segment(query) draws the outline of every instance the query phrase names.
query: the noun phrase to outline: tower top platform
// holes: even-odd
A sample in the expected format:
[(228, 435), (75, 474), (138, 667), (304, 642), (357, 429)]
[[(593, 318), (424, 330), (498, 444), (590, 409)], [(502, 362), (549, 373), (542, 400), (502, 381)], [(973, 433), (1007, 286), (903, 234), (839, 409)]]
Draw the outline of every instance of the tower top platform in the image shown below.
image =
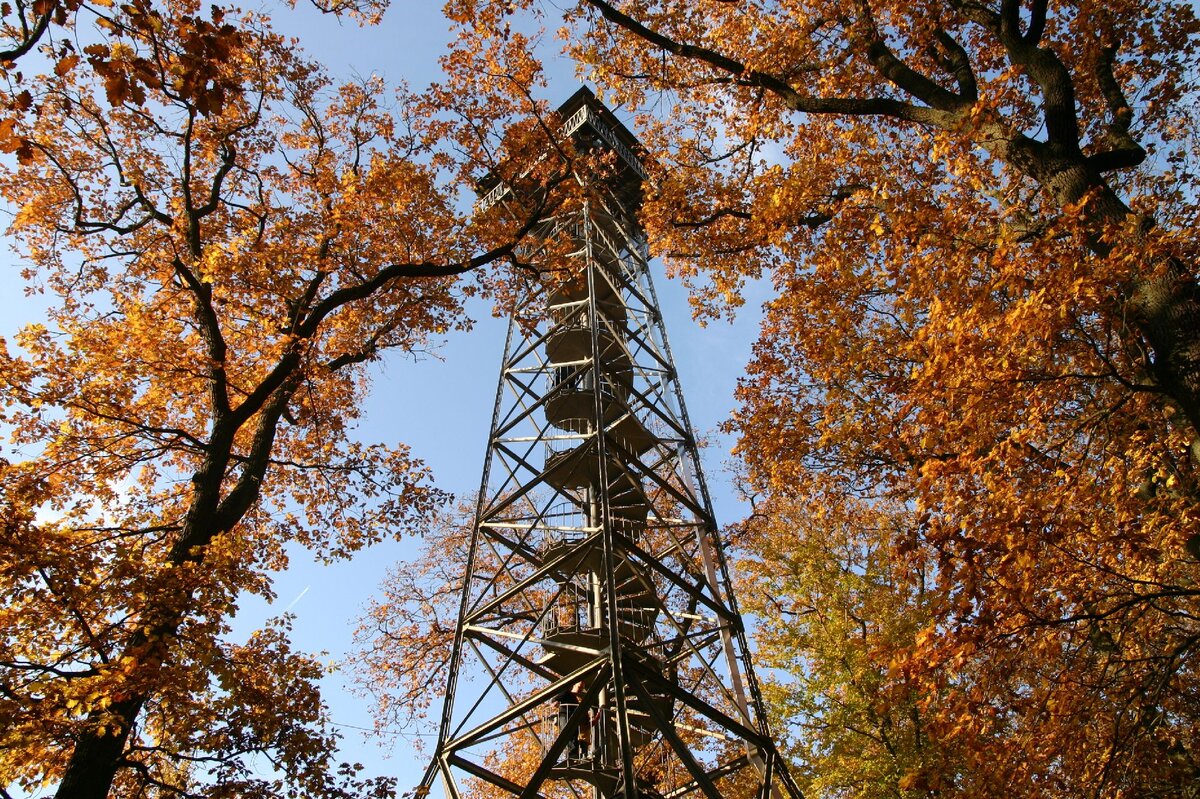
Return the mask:
[[(637, 138), (595, 94), (588, 86), (581, 86), (574, 94), (558, 107), (556, 114), (562, 121), (560, 132), (563, 138), (570, 138), (580, 142), (590, 140), (612, 151), (619, 159), (622, 173), (618, 181), (622, 186), (639, 187), (641, 183), (649, 177), (639, 154), (642, 148)], [(509, 185), (490, 175), (480, 184), (478, 209), (485, 210), (507, 195)]]
[(648, 175), (638, 154), (641, 149), (640, 142), (606, 105), (599, 100), (588, 86), (582, 86), (556, 110), (563, 121), (563, 135), (577, 137), (590, 132), (599, 136), (601, 140), (621, 158), (623, 165), (631, 170), (641, 179), (647, 179)]

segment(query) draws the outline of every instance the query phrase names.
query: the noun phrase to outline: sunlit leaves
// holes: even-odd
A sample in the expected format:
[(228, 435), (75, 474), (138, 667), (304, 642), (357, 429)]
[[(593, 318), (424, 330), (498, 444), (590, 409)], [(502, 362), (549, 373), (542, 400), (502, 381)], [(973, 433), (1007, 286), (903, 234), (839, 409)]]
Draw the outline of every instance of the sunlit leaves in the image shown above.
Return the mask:
[[(135, 2), (111, 21), (106, 42), (86, 47), (87, 67), (71, 61), (28, 84), (36, 114), (5, 130), (33, 154), (0, 174), (0, 190), (16, 209), (12, 231), (25, 251), (29, 274), (55, 298), (46, 323), (25, 328), (3, 355), (3, 420), (17, 448), (0, 473), (4, 515), (0, 567), (9, 586), (0, 609), (6, 644), (0, 659), (0, 780), (32, 787), (50, 780), (133, 796), (152, 786), (210, 796), (383, 790), (387, 785), (358, 785), (353, 766), (337, 773), (332, 735), (315, 686), (325, 667), (290, 650), (284, 626), (260, 632), (244, 643), (229, 642), (229, 620), (243, 594), (271, 597), (270, 570), (282, 568), (299, 544), (321, 559), (349, 557), (372, 543), (419, 529), (445, 501), (422, 463), (403, 446), (356, 442), (354, 428), (370, 365), (391, 349), (407, 353), (434, 346), (446, 331), (469, 328), (456, 275), (510, 256), (528, 216), (463, 221), (455, 179), (480, 175), (478, 161), (461, 171), (438, 147), (448, 124), (428, 117), (433, 101), (368, 80), (337, 87), (260, 16)], [(276, 774), (263, 778), (257, 757), (268, 757)]]
[[(656, 174), (642, 215), (656, 249), (695, 286), (694, 301), (702, 314), (717, 316), (738, 307), (747, 281), (769, 279), (775, 291), (730, 426), (764, 519), (748, 527), (747, 545), (762, 554), (761, 574), (795, 574), (781, 588), (814, 613), (769, 626), (774, 661), (800, 676), (782, 701), (816, 742), (799, 742), (815, 787), (836, 794), (1177, 795), (1200, 768), (1190, 753), (1196, 748), (1198, 564), (1189, 547), (1198, 515), (1199, 352), (1194, 128), (1198, 22), (1191, 4), (582, 2), (566, 11), (565, 45), (608, 94), (639, 113), (639, 132)], [(909, 735), (905, 747), (877, 747), (879, 715), (900, 714), (922, 736)], [(816, 637), (813, 619), (854, 612), (869, 632)], [(848, 541), (875, 554), (876, 563), (827, 572), (838, 561), (828, 542)], [(511, 3), (471, 3), (469, 18), (500, 24)], [(863, 676), (897, 691), (871, 695)]]

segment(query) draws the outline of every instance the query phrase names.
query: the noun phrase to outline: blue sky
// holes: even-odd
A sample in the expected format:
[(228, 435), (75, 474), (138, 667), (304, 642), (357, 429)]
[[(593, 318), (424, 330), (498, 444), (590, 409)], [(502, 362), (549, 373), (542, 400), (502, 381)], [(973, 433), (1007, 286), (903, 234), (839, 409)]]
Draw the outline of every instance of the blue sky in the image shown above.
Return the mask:
[[(489, 306), (477, 303), (473, 310), (478, 323), (472, 332), (451, 337), (439, 350), (418, 360), (395, 355), (376, 371), (359, 433), (367, 441), (404, 442), (433, 468), (439, 486), (460, 496), (477, 490), (507, 322), (491, 317)], [(699, 436), (712, 435), (713, 444), (702, 454), (719, 521), (731, 522), (743, 515), (723, 466), (731, 443), (715, 435), (715, 428), (733, 408), (732, 389), (747, 359), (759, 316), (752, 302), (733, 325), (718, 322), (702, 329), (690, 319), (683, 286), (665, 279), (655, 263), (655, 281), (691, 419)], [(450, 37), (438, 3), (396, 3), (379, 27), (364, 29), (323, 16), (303, 4), (294, 11), (272, 9), (280, 31), (296, 36), (307, 53), (324, 62), (336, 78), (379, 74), (391, 84), (404, 80), (416, 89), (439, 77), (437, 60)], [(412, 555), (416, 542), (388, 542), (334, 566), (319, 566), (302, 552), (295, 552), (290, 569), (276, 577), (277, 601), (270, 605), (254, 598), (245, 602), (235, 624), (237, 633), (246, 634), (285, 610), (295, 615), (294, 644), (301, 649), (326, 652), (334, 661), (349, 648), (356, 617), (375, 591), (389, 566)], [(396, 776), (403, 791), (417, 782), (424, 764), (403, 741), (382, 740), (361, 731), (371, 727), (369, 702), (344, 690), (350, 675), (334, 675), (325, 685), (333, 719), (343, 731), (346, 758), (366, 764), (371, 772)], [(43, 306), (39, 298), (24, 298), (16, 255), (5, 251), (0, 257), (0, 334), (7, 338), (22, 324), (38, 320)], [(553, 103), (566, 99), (579, 86), (570, 62), (550, 57), (548, 99)]]

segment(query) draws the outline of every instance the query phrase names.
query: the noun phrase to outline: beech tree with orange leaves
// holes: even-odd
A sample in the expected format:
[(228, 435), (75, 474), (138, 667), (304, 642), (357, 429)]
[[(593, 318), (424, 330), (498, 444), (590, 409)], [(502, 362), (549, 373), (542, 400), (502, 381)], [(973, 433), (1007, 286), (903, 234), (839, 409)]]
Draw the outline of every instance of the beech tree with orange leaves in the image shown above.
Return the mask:
[[(1180, 796), (1200, 782), (1200, 503), (1200, 293), (1197, 288), (1197, 18), (1192, 4), (1119, 2), (815, 0), (776, 2), (579, 0), (562, 13), (547, 3), (462, 1), (460, 19), (477, 38), (503, 38), (506, 20), (523, 12), (562, 25), (566, 48), (607, 96), (638, 113), (637, 133), (658, 161), (642, 215), (656, 251), (693, 284), (698, 312), (715, 316), (737, 309), (746, 281), (768, 278), (775, 288), (730, 428), (759, 509), (743, 540), (761, 553), (763, 573), (805, 563), (781, 601), (789, 612), (820, 595), (824, 611), (874, 614), (840, 644), (854, 669), (838, 668), (836, 635), (816, 635), (807, 616), (763, 642), (764, 658), (792, 669), (799, 757), (817, 795)], [(907, 718), (908, 753), (889, 752), (860, 720)], [(847, 538), (846, 525), (884, 511), (896, 518), (854, 532), (850, 560), (820, 545)], [(863, 784), (819, 779), (832, 746), (839, 754), (838, 772), (878, 775)], [(829, 696), (856, 696), (853, 712), (834, 711)], [(828, 583), (839, 557), (850, 564), (840, 587)], [(888, 580), (850, 585), (883, 567)]]
[[(86, 3), (81, 0), (17, 0), (0, 4), (0, 153), (14, 153), (23, 158), (32, 157), (28, 142), (19, 136), (14, 128), (20, 118), (37, 113), (32, 87), (24, 76), (46, 66), (46, 60), (58, 75), (73, 71), (87, 60), (100, 76), (116, 81), (109, 88), (140, 94), (144, 91), (143, 81), (155, 82), (154, 70), (125, 71), (110, 69), (108, 47), (94, 43), (80, 48), (80, 42), (94, 41), (97, 32), (120, 36), (153, 25), (161, 12), (152, 0), (134, 0), (119, 4), (109, 0)], [(201, 5), (192, 3), (190, 24), (178, 30), (181, 40), (174, 79), (208, 87), (207, 96), (217, 100), (225, 91), (239, 91), (239, 81), (222, 68), (230, 48), (237, 47), (238, 31), (236, 25), (213, 23), (196, 14)], [(387, 4), (386, 0), (313, 0), (313, 5), (322, 12), (366, 24), (378, 23)], [(201, 104), (207, 102), (204, 92), (195, 94)]]
[[(316, 683), (326, 667), (289, 646), (286, 619), (241, 641), (229, 639), (229, 621), (243, 595), (271, 596), (270, 572), (286, 565), (288, 545), (300, 544), (322, 559), (349, 557), (374, 541), (419, 530), (446, 499), (408, 448), (361, 445), (351, 432), (366, 385), (365, 367), (387, 350), (412, 352), (470, 324), (461, 302), (485, 277), (468, 286), (456, 276), (516, 260), (522, 238), (555, 204), (564, 164), (552, 159), (519, 165), (522, 131), (536, 137), (547, 128), (534, 117), (503, 141), (480, 134), (535, 107), (496, 99), (479, 116), (436, 89), (429, 96), (390, 91), (376, 78), (337, 87), (263, 18), (181, 3), (131, 5), (81, 62), (25, 82), (31, 110), (8, 130), (22, 145), (19, 162), (0, 168), (0, 192), (17, 212), (10, 230), (25, 254), (28, 280), (54, 299), (46, 322), (23, 328), (12, 348), (0, 341), (0, 419), (17, 447), (0, 469), (0, 785), (30, 792), (57, 783), (57, 797), (180, 796), (385, 795), (390, 783), (358, 779), (356, 766), (341, 765)], [(494, 214), (464, 220), (455, 194), (492, 167), (500, 177), (542, 187)]]

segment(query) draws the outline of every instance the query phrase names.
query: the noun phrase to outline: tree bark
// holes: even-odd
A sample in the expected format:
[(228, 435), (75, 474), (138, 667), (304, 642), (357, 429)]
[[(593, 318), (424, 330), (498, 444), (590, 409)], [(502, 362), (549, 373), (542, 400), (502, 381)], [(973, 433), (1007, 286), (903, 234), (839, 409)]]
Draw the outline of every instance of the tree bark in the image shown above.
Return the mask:
[(1200, 291), (1195, 280), (1178, 260), (1172, 258), (1163, 268), (1164, 275), (1136, 280), (1127, 303), (1133, 319), (1149, 343), (1153, 353), (1151, 373), (1162, 391), (1173, 400), (1192, 427), (1191, 453), (1194, 461), (1200, 465)]
[[(115, 717), (121, 721), (121, 727), (101, 735), (93, 727), (78, 738), (62, 780), (55, 795), (57, 799), (107, 799), (115, 776), (120, 767), (124, 751), (133, 725), (145, 702), (145, 697), (134, 697), (113, 704), (103, 714), (106, 719)], [(93, 713), (93, 721), (99, 714)]]
[[(279, 363), (288, 367), (273, 391), (254, 402), (254, 394), (236, 410), (217, 415), (211, 425), (209, 456), (192, 477), (193, 493), (181, 532), (165, 559), (173, 566), (203, 563), (205, 549), (216, 537), (234, 528), (258, 499), (281, 418), (299, 382), (299, 358), (284, 356)], [(100, 724), (114, 717), (122, 723), (119, 729), (100, 732), (94, 725), (78, 738), (54, 799), (106, 799), (122, 763), (123, 754), (135, 721), (153, 692), (144, 689), (112, 703), (106, 711), (92, 712), (90, 721)], [(122, 658), (136, 658), (139, 667), (153, 673), (169, 658), (168, 643), (192, 610), (193, 592), (182, 587), (170, 602), (152, 609), (156, 618), (141, 617), (141, 627), (131, 635), (122, 652)], [(254, 434), (238, 480), (221, 496), (234, 451), (235, 430), (260, 408)], [(144, 633), (144, 625), (151, 628), (150, 634)]]
[[(1150, 373), (1160, 389), (1178, 408), (1192, 427), (1192, 455), (1200, 464), (1200, 288), (1192, 271), (1178, 258), (1170, 257), (1163, 263), (1147, 265), (1144, 273), (1133, 278), (1120, 299), (1126, 318), (1144, 337), (1151, 351)], [(1111, 188), (1103, 177), (1081, 157), (1075, 163), (1044, 171), (1035, 169), (1030, 173), (1061, 206), (1070, 206), (1084, 199), (1088, 203), (1086, 221), (1097, 232), (1089, 241), (1090, 248), (1100, 257), (1108, 256), (1114, 247), (1099, 237), (1100, 230), (1135, 222), (1136, 235), (1143, 235), (1150, 226), (1150, 220), (1135, 219), (1135, 214)]]

